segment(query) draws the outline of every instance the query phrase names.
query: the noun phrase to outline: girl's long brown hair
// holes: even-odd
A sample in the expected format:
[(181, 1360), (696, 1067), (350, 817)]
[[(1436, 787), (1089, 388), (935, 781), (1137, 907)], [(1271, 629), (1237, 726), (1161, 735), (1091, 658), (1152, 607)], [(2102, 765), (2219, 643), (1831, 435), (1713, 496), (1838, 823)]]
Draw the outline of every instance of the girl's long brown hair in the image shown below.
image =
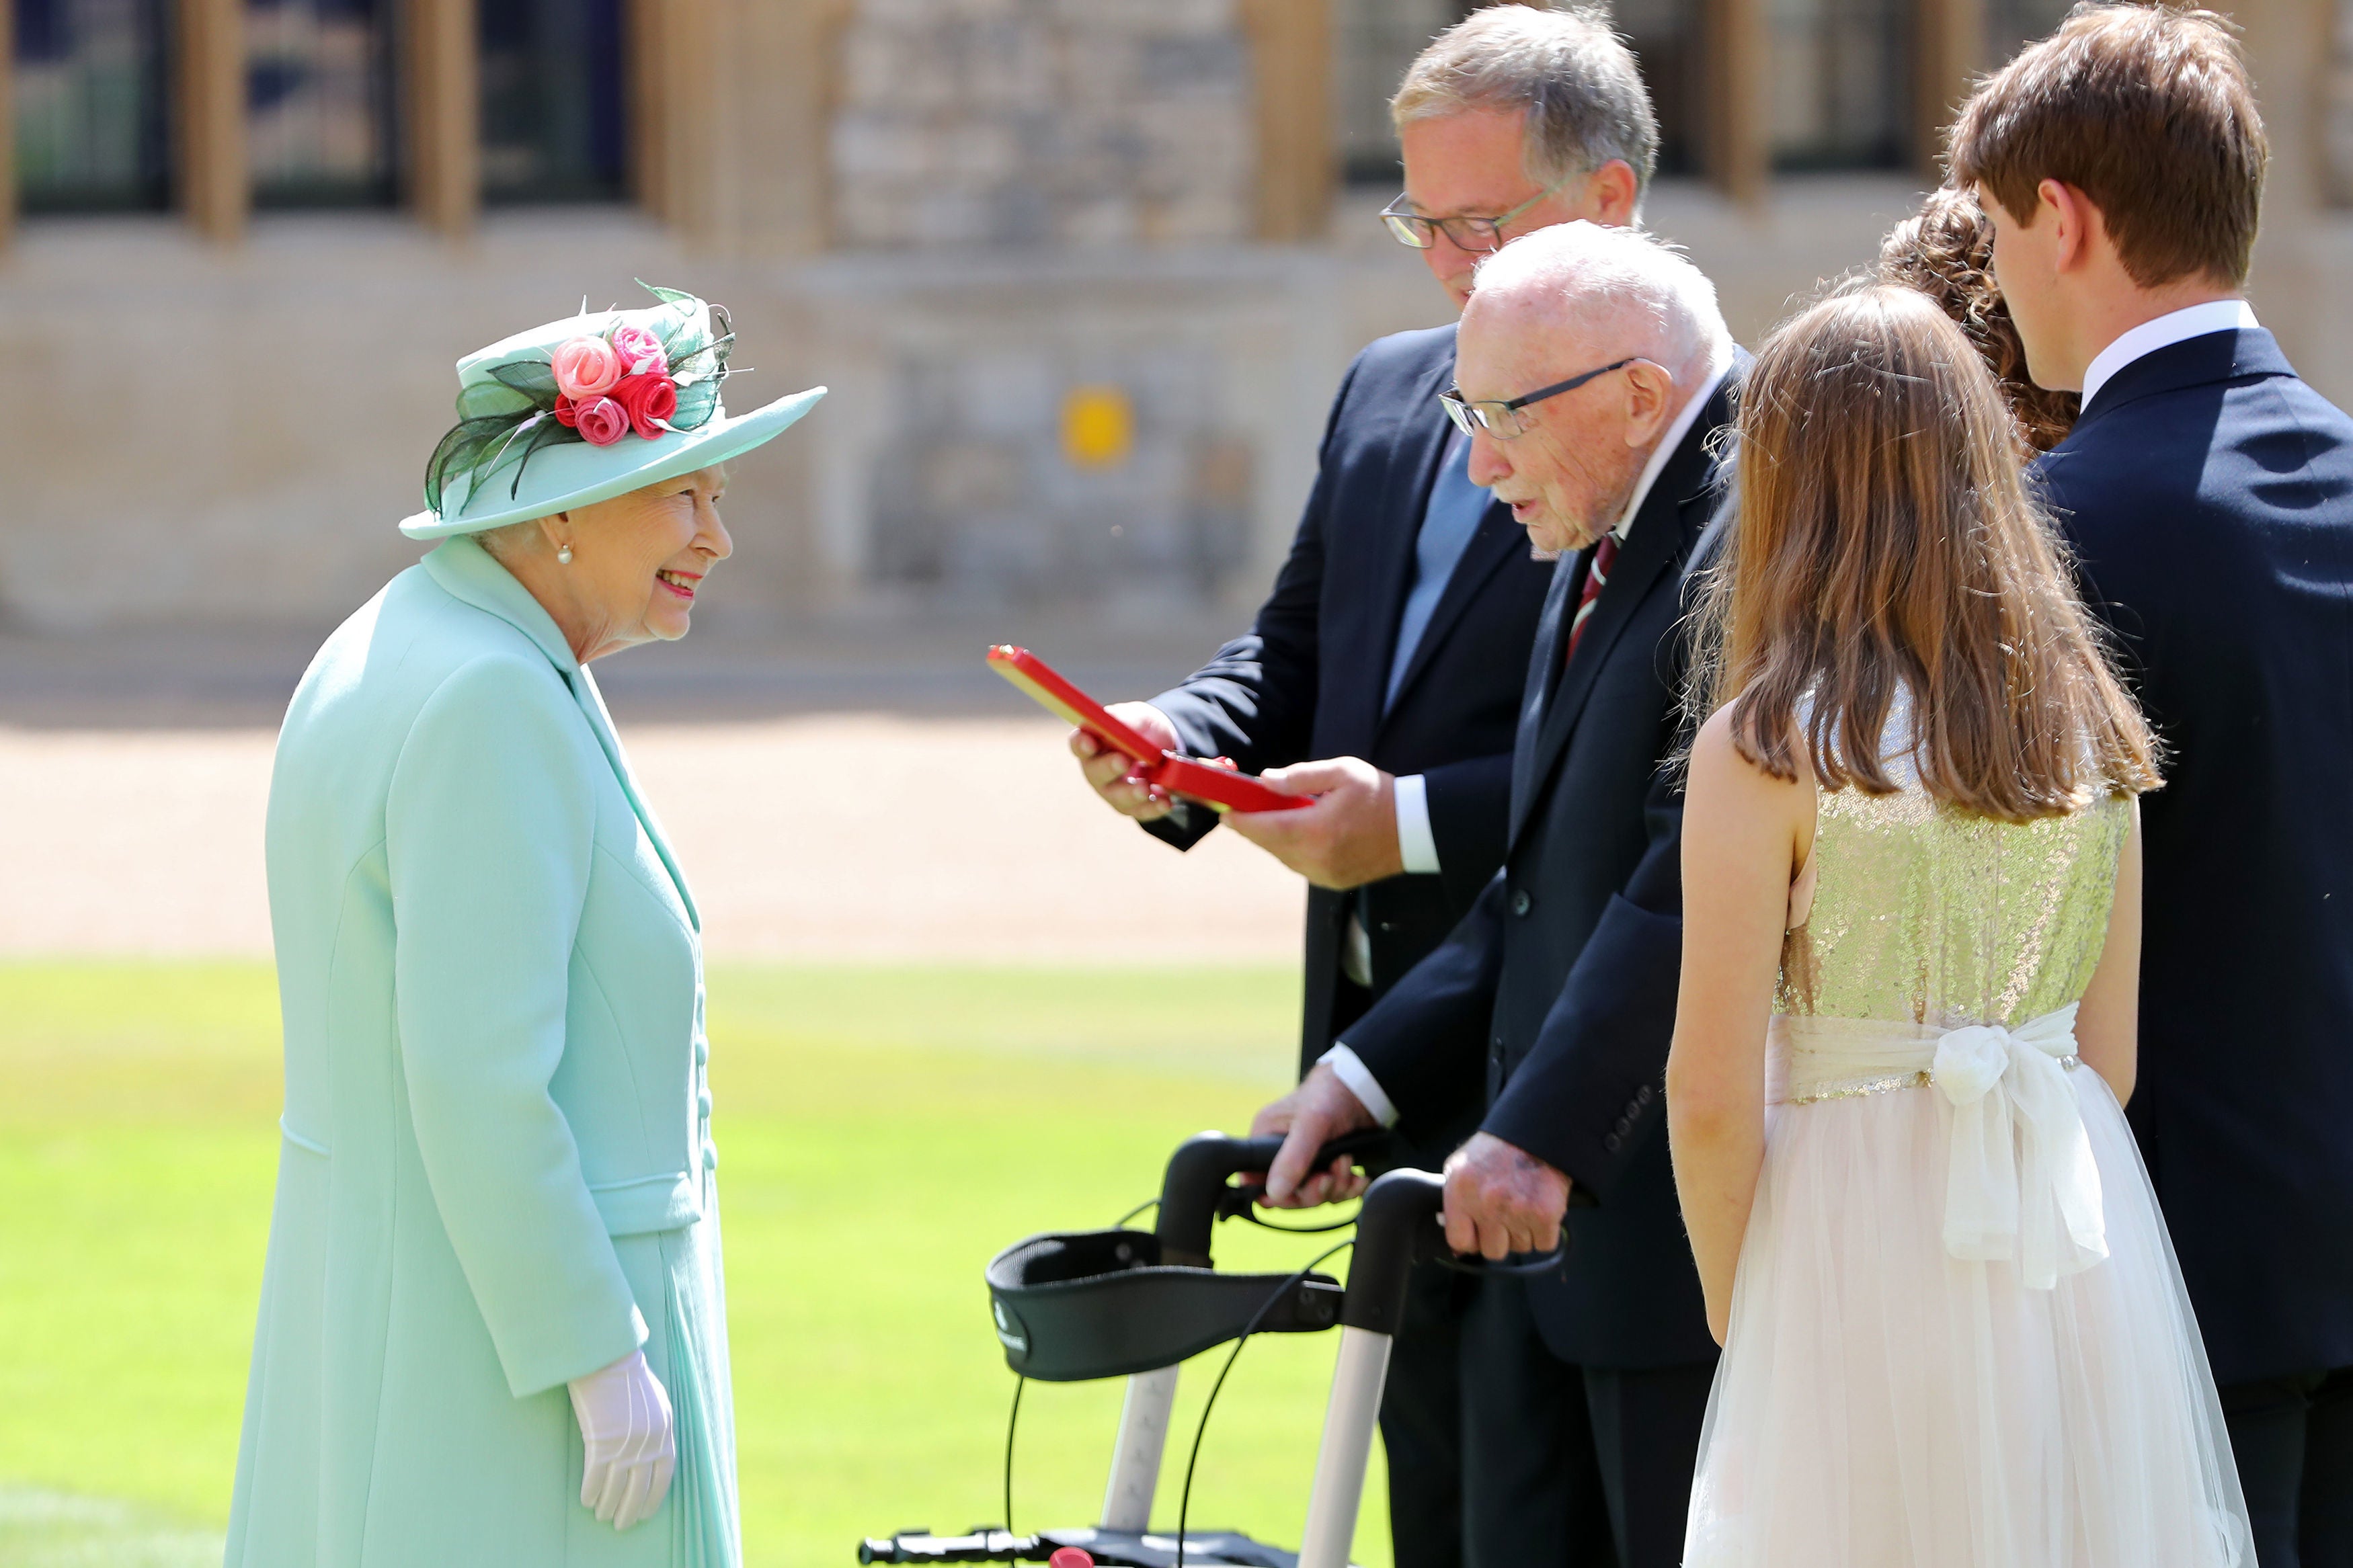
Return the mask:
[(1935, 798), (1992, 818), (2018, 821), (2064, 814), (2103, 793), (2137, 793), (2157, 786), (2156, 743), (2073, 589), (2063, 545), (2024, 485), (2020, 434), (1987, 366), (1958, 327), (1917, 291), (1884, 284), (1853, 289), (1815, 305), (1777, 330), (1758, 355), (1740, 394), (1737, 529), (1706, 590), (1695, 702), (1707, 713), (1730, 701), (1736, 747), (1768, 775), (1793, 780), (1800, 700), (1812, 694), (1803, 738), (1820, 787), (1892, 793), (1880, 738), (1901, 689), (1913, 696), (1913, 755), (1923, 784)]

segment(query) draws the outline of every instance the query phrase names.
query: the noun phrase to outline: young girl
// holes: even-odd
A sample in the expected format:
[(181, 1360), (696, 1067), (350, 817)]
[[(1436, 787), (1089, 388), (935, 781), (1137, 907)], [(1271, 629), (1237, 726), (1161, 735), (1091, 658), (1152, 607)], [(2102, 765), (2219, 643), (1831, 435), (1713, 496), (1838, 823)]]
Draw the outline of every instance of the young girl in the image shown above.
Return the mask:
[(2120, 1107), (2134, 1080), (2140, 890), (2136, 795), (2158, 784), (2154, 742), (2074, 600), (2053, 531), (2023, 489), (2018, 434), (1980, 355), (1926, 297), (1883, 284), (1835, 296), (1786, 324), (1759, 355), (1742, 395), (1737, 533), (1712, 589), (1701, 700), (1711, 711), (1692, 752), (1684, 836), (1686, 947), (1666, 1095), (1678, 1185), (1714, 1331), (1725, 1347), (1704, 1434), (1684, 1560), (1688, 1568), (2222, 1568), (2251, 1563), (2244, 1511), (2212, 1384), (2163, 1224)]

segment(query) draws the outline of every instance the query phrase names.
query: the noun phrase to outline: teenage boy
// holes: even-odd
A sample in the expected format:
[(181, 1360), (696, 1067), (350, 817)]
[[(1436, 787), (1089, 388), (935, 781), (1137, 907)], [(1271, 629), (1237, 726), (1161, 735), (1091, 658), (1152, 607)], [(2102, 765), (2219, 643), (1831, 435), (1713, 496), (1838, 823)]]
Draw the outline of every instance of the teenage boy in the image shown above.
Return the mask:
[(2083, 10), (1989, 80), (1966, 107), (1952, 137), (1952, 178), (1975, 187), (1996, 228), (1994, 268), (2039, 385), (2083, 393), (2079, 423), (2039, 467), (2048, 496), (2078, 554), (2084, 594), (2116, 633), (2141, 700), (2169, 751), (2167, 787), (2145, 799), (2146, 870), (2139, 1082), (2128, 1110), (2165, 1211), (2221, 1394), (2263, 1568), (2353, 1563), (2353, 421), (2303, 383), (2243, 299), (2268, 153), (2254, 90), (2227, 23), (2205, 12), (2121, 5)]

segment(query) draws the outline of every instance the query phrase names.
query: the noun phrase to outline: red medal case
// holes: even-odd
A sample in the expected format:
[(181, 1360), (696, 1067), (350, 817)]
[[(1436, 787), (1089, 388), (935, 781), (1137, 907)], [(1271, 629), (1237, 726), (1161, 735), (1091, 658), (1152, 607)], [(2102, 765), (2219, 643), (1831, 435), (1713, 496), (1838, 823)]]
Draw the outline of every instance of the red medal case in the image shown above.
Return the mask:
[(1310, 797), (1284, 794), (1229, 767), (1160, 751), (1026, 648), (998, 644), (986, 655), (990, 668), (1044, 708), (1139, 764), (1132, 776), (1175, 795), (1224, 810), (1252, 812), (1294, 809), (1310, 804)]

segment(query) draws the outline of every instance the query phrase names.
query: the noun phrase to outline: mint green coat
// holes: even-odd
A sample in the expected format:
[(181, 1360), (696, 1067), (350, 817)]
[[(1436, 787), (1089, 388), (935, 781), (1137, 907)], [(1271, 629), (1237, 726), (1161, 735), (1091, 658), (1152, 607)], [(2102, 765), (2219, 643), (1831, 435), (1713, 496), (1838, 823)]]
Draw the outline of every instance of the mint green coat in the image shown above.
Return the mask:
[[(739, 1562), (733, 1429), (696, 910), (655, 819), (640, 797), (596, 687), (539, 604), (473, 540), (460, 535), (399, 575), (330, 637), (298, 687), (278, 744), (267, 826), (268, 871), (286, 1042), (283, 1142), (227, 1544), (229, 1568), (537, 1568), (556, 1564), (726, 1566)], [(579, 1503), (584, 1453), (565, 1384), (643, 1346), (676, 1411), (678, 1469), (663, 1508), (624, 1535)]]

